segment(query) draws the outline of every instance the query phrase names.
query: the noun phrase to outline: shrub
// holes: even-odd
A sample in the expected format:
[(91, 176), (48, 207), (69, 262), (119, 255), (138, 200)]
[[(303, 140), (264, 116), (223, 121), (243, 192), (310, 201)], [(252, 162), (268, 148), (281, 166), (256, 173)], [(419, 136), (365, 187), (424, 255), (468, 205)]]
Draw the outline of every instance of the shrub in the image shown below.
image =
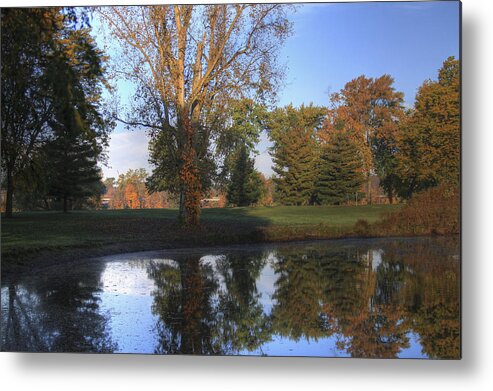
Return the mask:
[(460, 191), (458, 187), (451, 188), (445, 185), (441, 185), (416, 194), (403, 208), (396, 212), (390, 214), (381, 221), (374, 225), (374, 229), (376, 233), (386, 235), (434, 235), (457, 234), (460, 232)]

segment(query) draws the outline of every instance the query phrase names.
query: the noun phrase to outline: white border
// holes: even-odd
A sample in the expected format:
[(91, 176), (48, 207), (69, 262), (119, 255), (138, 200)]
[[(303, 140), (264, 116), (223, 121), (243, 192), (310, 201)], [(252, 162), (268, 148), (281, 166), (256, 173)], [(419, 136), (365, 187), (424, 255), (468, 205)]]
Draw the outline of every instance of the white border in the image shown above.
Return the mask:
[[(493, 2), (489, 0), (463, 0), (463, 291), (463, 361), (376, 360), (289, 358), (209, 357), (54, 354), (24, 354), (0, 353), (0, 384), (4, 390), (62, 390), (89, 391), (107, 388), (113, 390), (223, 390), (298, 390), (333, 389), (377, 391), (392, 390), (487, 390), (493, 383), (493, 318), (493, 257), (491, 245), (493, 217), (493, 168), (492, 81)], [(143, 1), (38, 1), (36, 5), (74, 4), (78, 5), (139, 4)], [(3, 0), (2, 6), (32, 5), (35, 2)], [(164, 1), (147, 0), (143, 3), (163, 3)]]

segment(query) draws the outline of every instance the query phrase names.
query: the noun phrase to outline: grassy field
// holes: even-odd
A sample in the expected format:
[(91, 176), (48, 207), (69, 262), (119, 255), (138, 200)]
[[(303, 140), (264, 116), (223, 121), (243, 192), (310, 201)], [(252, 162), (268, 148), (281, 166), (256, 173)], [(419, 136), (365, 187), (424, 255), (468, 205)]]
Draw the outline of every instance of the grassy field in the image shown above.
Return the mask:
[(374, 222), (390, 211), (396, 210), (399, 206), (385, 205), (366, 206), (282, 207), (204, 209), (201, 218), (202, 224), (200, 228), (192, 230), (182, 229), (177, 223), (177, 209), (75, 211), (65, 214), (58, 212), (30, 212), (18, 213), (10, 220), (2, 218), (1, 247), (3, 263), (16, 262), (23, 259), (33, 257), (42, 252), (59, 251), (70, 249), (94, 249), (111, 246), (113, 251), (134, 251), (189, 246), (200, 246), (269, 241), (278, 241), (355, 236), (352, 228), (359, 219)]

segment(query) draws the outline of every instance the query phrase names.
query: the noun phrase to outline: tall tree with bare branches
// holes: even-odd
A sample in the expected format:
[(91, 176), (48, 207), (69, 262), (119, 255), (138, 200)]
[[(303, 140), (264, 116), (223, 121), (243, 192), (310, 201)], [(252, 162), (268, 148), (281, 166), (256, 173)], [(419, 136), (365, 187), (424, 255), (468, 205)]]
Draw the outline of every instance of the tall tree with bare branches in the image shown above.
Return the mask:
[(151, 136), (150, 155), (155, 168), (150, 181), (151, 189), (172, 191), (180, 195), (180, 219), (184, 224), (198, 225), (200, 212), (200, 199), (207, 186), (213, 166), (210, 144), (221, 130), (225, 114), (232, 99), (247, 97), (263, 100), (273, 97), (281, 79), (282, 70), (276, 60), (279, 48), (291, 31), (291, 26), (286, 16), (286, 6), (277, 4), (233, 4), (229, 5), (176, 5), (129, 7), (104, 7), (100, 9), (100, 15), (121, 48), (117, 71), (137, 86), (132, 108), (122, 120), (129, 125), (149, 128)]

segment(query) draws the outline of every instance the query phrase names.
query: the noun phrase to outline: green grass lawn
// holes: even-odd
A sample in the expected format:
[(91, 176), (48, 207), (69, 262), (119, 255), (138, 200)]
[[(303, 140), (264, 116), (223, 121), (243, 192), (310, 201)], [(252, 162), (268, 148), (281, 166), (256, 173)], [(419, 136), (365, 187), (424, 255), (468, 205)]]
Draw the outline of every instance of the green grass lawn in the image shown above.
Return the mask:
[[(379, 219), (383, 214), (397, 209), (400, 206), (392, 205), (367, 205), (363, 206), (322, 206), (290, 207), (286, 206), (253, 208), (236, 208), (232, 209), (231, 217), (234, 218), (244, 210), (244, 216), (262, 219), (266, 219), (270, 225), (311, 225), (324, 224), (335, 227), (346, 227), (353, 226), (360, 219), (364, 219), (371, 223)], [(211, 209), (209, 214), (209, 210), (205, 210), (204, 217), (213, 216), (221, 217), (221, 209)]]
[(2, 257), (8, 260), (45, 250), (51, 250), (73, 248), (94, 248), (107, 245), (124, 244), (135, 244), (135, 249), (197, 245), (211, 245), (274, 240), (295, 240), (307, 238), (343, 237), (360, 218), (371, 223), (379, 219), (382, 215), (399, 207), (391, 205), (373, 205), (371, 206), (332, 206), (233, 208), (204, 209), (201, 216), (202, 228), (191, 232), (179, 227), (176, 220), (178, 211), (174, 209), (74, 211), (66, 214), (59, 212), (31, 212), (15, 213), (13, 219), (2, 219), (1, 245)]

